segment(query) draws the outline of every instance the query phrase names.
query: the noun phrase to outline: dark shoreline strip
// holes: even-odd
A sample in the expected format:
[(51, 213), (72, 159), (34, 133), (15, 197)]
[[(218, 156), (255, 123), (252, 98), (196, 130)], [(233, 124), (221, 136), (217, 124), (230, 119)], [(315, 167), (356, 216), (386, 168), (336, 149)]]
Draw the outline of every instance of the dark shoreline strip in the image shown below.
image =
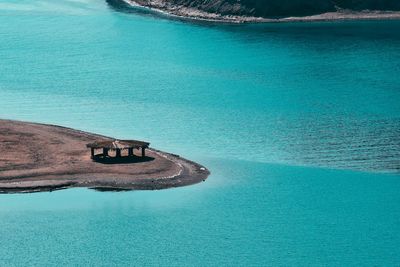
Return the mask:
[(161, 5), (156, 6), (153, 4), (146, 5), (141, 2), (139, 3), (134, 0), (106, 0), (107, 4), (116, 11), (126, 13), (133, 13), (151, 15), (184, 21), (190, 21), (198, 23), (238, 24), (249, 23), (278, 23), (301, 22), (321, 22), (332, 21), (355, 20), (400, 20), (400, 11), (385, 11), (365, 10), (361, 11), (343, 10), (300, 17), (293, 16), (293, 17), (269, 18), (234, 15), (224, 15), (216, 13), (211, 13), (194, 8), (175, 5), (167, 8)]

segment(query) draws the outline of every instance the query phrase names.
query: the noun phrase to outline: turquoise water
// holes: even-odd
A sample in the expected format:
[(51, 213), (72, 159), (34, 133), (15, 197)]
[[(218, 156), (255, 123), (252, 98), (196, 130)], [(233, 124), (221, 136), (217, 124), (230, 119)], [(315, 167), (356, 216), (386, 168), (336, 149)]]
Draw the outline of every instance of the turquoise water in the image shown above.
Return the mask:
[(222, 25), (185, 23), (142, 14), (116, 12), (103, 0), (21, 1), (0, 1), (0, 117), (63, 125), (117, 137), (149, 140), (154, 147), (182, 155), (206, 165), (213, 173), (206, 182), (189, 187), (149, 192), (102, 193), (83, 189), (24, 195), (0, 195), (0, 265), (139, 265), (196, 266), (211, 265), (396, 266), (400, 261), (400, 179), (400, 21), (251, 25)]

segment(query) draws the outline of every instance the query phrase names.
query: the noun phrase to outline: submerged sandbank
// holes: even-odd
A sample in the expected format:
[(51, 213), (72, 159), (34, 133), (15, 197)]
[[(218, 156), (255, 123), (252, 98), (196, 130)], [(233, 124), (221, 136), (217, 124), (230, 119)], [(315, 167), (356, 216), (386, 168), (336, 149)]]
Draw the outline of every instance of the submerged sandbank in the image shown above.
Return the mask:
[(126, 190), (139, 189), (148, 190), (169, 188), (193, 184), (203, 181), (208, 177), (209, 171), (203, 166), (175, 155), (150, 148), (146, 152), (146, 157), (142, 158), (139, 151), (134, 152), (137, 156), (127, 162), (111, 162), (103, 163), (93, 161), (90, 156), (90, 151), (86, 148), (86, 144), (98, 140), (113, 140), (112, 138), (58, 126), (6, 120), (0, 120), (0, 193), (49, 191), (73, 187), (85, 187), (103, 190)]

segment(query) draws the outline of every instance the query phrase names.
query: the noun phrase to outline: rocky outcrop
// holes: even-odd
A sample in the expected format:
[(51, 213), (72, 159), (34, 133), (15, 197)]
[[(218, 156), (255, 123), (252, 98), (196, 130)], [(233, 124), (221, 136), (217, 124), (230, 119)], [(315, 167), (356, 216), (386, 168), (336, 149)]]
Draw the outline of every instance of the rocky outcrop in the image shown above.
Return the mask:
[[(361, 18), (379, 18), (383, 11), (383, 17), (388, 18), (392, 17), (384, 12), (389, 11), (400, 11), (400, 0), (105, 0), (113, 7), (120, 10), (126, 10), (128, 8), (127, 3), (134, 4), (159, 10), (178, 16), (203, 19), (239, 21), (253, 21), (267, 19), (280, 19), (290, 17), (301, 17), (317, 15), (328, 13), (336, 13), (347, 14), (343, 18), (357, 18), (358, 15), (351, 16), (347, 15), (352, 12), (362, 12)], [(368, 12), (372, 14), (372, 17), (368, 16)]]

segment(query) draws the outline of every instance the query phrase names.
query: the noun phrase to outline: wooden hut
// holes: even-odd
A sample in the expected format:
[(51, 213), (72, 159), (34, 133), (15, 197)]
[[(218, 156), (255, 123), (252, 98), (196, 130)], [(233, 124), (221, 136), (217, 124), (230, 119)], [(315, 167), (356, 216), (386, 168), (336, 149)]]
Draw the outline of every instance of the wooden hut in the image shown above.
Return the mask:
[[(121, 150), (128, 150), (128, 156), (133, 158), (134, 154), (134, 149), (141, 149), (141, 153), (142, 157), (145, 157), (145, 149), (149, 147), (150, 143), (136, 140), (111, 140), (107, 141), (96, 141), (92, 143), (87, 144), (86, 146), (91, 149), (91, 159), (100, 158), (105, 158), (109, 157), (108, 151), (116, 151), (115, 157), (117, 158), (121, 157)], [(95, 154), (97, 149), (102, 149), (102, 154)]]

